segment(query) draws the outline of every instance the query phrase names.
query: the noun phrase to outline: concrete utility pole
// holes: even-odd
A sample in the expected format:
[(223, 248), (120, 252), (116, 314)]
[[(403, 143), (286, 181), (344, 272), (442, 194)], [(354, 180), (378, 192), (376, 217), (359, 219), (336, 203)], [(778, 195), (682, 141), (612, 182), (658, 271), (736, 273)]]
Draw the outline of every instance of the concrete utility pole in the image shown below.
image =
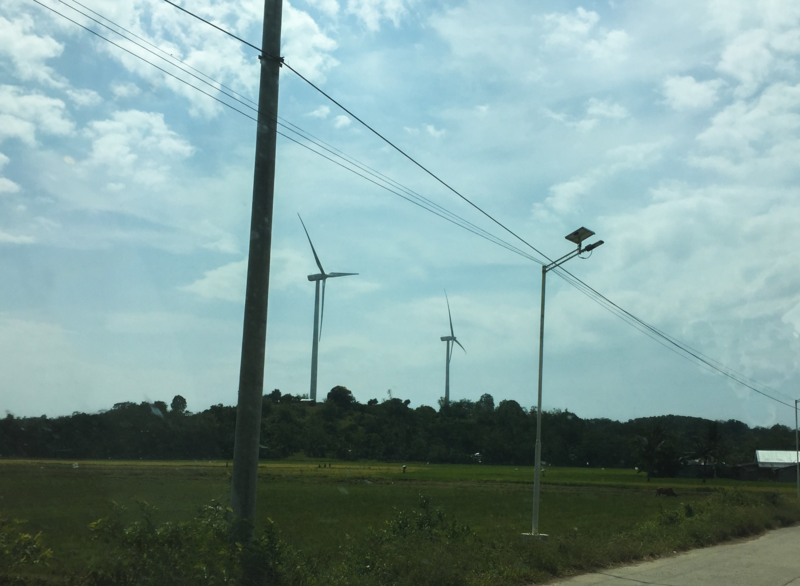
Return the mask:
[(798, 403), (800, 403), (800, 400), (795, 400), (796, 439), (796, 471), (797, 493), (797, 498), (800, 499), (800, 440), (798, 434)]
[(263, 54), (259, 57), (261, 67), (250, 238), (237, 411), (230, 505), (236, 517), (253, 523), (255, 519), (259, 446), (264, 369), (271, 245), (276, 145), (276, 124), (278, 109), (282, 0), (265, 0), (262, 45)]

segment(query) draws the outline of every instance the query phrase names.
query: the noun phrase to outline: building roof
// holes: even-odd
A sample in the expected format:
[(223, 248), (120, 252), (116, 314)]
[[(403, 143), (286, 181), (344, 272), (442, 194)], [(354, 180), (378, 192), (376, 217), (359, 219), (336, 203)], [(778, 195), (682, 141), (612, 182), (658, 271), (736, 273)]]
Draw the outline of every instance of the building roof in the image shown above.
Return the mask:
[(761, 450), (756, 450), (756, 460), (760, 468), (779, 468), (795, 464), (797, 463), (797, 452), (793, 450), (789, 451)]

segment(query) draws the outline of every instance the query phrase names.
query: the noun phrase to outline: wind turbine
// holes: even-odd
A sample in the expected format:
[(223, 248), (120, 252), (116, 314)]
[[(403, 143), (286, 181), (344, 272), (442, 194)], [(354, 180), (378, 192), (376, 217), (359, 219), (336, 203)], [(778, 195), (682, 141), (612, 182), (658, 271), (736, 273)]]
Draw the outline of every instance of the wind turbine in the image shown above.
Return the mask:
[[(313, 338), (312, 349), (310, 395), (310, 401), (316, 401), (317, 391), (318, 345), (321, 335), (321, 330), (324, 313), (325, 285), (327, 279), (332, 278), (357, 275), (359, 273), (325, 273), (306, 228), (301, 218), (298, 213), (300, 220), (309, 242), (317, 265), (320, 271), (320, 274), (308, 275), (308, 280), (316, 283)], [(320, 283), (322, 283), (322, 303), (320, 309)]]
[(458, 344), (466, 354), (465, 348), (458, 341), (454, 334), (451, 312), (450, 311), (449, 300), (445, 291), (448, 310), (448, 314), (450, 326), (450, 336), (441, 337), (440, 340), (447, 342), (446, 347), (446, 370), (445, 393), (445, 405), (449, 405), (449, 383), (450, 375), (449, 377), (450, 363), (454, 344)]

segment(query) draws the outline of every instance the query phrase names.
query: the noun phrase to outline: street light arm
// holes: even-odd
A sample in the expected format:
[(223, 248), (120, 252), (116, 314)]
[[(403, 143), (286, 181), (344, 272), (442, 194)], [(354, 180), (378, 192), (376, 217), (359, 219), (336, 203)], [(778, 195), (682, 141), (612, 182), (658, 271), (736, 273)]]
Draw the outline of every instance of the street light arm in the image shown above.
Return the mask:
[(562, 257), (543, 267), (546, 272), (548, 272), (553, 269), (554, 269), (570, 260), (585, 251), (587, 249), (579, 249), (573, 251)]

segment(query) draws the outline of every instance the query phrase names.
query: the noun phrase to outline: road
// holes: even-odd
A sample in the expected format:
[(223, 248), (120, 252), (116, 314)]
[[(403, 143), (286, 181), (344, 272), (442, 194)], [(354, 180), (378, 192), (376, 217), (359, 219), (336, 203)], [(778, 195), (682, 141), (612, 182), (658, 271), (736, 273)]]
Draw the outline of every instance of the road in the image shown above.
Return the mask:
[(637, 584), (666, 586), (800, 586), (800, 527), (792, 527), (772, 531), (753, 540), (695, 550), (672, 557), (583, 575), (550, 583), (562, 586), (633, 586)]

